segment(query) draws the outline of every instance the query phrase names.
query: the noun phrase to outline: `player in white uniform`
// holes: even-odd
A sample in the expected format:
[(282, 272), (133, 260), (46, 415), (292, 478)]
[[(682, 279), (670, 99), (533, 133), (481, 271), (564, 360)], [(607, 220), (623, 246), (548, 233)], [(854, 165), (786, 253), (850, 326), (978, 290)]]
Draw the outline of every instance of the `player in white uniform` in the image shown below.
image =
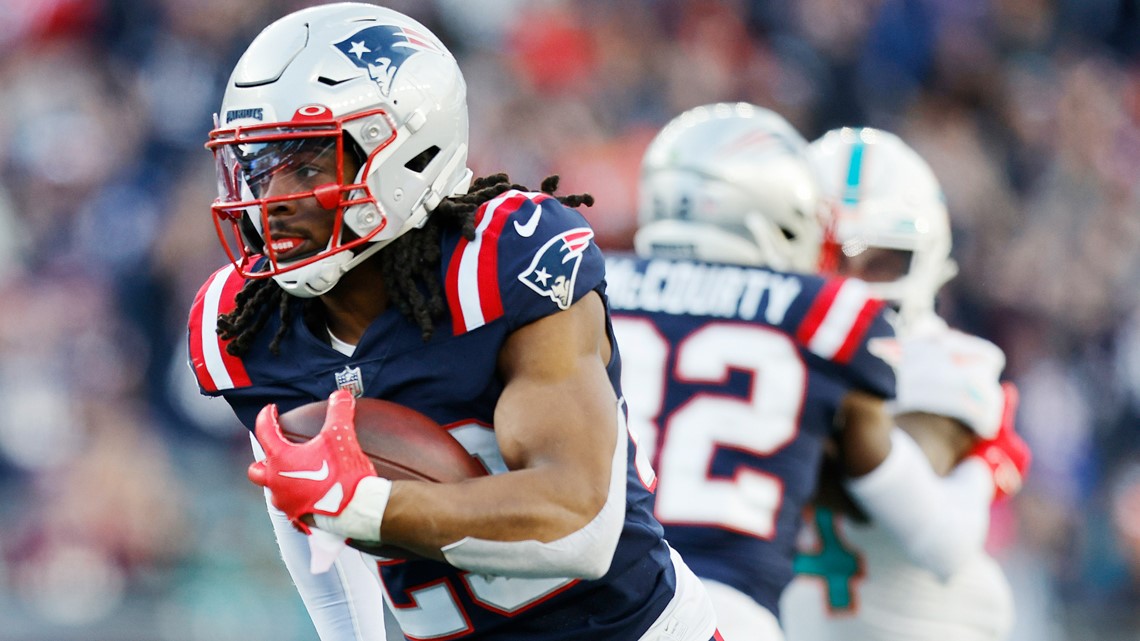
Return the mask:
[[(926, 455), (942, 483), (937, 498), (915, 496), (912, 502), (900, 501), (885, 513), (868, 510), (870, 522), (819, 505), (809, 516), (801, 536), (796, 578), (781, 600), (782, 621), (789, 641), (997, 641), (1009, 637), (1013, 608), (1009, 585), (997, 564), (984, 550), (992, 501), (1016, 492), (1029, 463), (1029, 450), (1012, 429), (1017, 390), (998, 381), (1006, 359), (999, 348), (984, 339), (953, 330), (934, 312), (935, 293), (958, 271), (950, 258), (951, 234), (941, 188), (926, 162), (896, 136), (881, 130), (844, 128), (828, 132), (809, 148), (834, 214), (835, 266), (840, 273), (869, 281), (876, 294), (896, 308), (898, 344), (881, 346), (896, 359), (897, 381), (896, 422)], [(890, 523), (908, 510), (933, 509), (955, 516), (898, 536)], [(927, 421), (915, 428), (913, 416), (945, 416), (944, 423)]]
[[(607, 289), (623, 364), (623, 389), (629, 402), (630, 429), (656, 469), (656, 515), (665, 527), (665, 536), (707, 586), (725, 641), (782, 641), (778, 599), (792, 577), (801, 514), (815, 492), (818, 466), (832, 442), (844, 490), (867, 513), (902, 537), (915, 532), (916, 554), (948, 549), (946, 537), (957, 536), (961, 516), (954, 509), (953, 484), (938, 475), (915, 441), (895, 426), (883, 400), (896, 396), (892, 358), (898, 345), (883, 303), (858, 279), (814, 276), (824, 236), (819, 189), (804, 139), (779, 115), (754, 105), (722, 103), (697, 107), (676, 117), (652, 142), (642, 163), (640, 225), (635, 241), (638, 257), (608, 256)], [(954, 422), (939, 413), (909, 413), (898, 418), (935, 432)], [(994, 491), (987, 471), (976, 494)], [(652, 487), (652, 473), (642, 481)]]

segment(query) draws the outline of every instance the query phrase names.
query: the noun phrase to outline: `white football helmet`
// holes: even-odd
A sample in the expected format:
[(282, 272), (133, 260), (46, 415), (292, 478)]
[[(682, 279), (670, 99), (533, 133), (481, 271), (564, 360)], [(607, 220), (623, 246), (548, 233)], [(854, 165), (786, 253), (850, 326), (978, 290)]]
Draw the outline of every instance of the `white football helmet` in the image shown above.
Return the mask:
[(880, 248), (910, 253), (909, 267), (901, 277), (891, 282), (870, 283), (874, 295), (898, 307), (902, 327), (913, 326), (934, 313), (934, 299), (939, 289), (957, 273), (957, 264), (950, 258), (951, 230), (943, 192), (929, 165), (910, 147), (893, 134), (873, 128), (842, 128), (829, 131), (809, 146), (809, 155), (820, 179), (824, 197), (832, 209), (832, 229), (836, 246), (849, 258), (872, 248)]
[[(465, 81), (453, 55), (427, 28), (397, 11), (364, 3), (335, 3), (304, 9), (283, 17), (265, 28), (246, 50), (231, 75), (207, 147), (215, 153), (219, 180), (219, 197), (212, 208), (219, 236), (232, 262), (245, 278), (273, 277), (290, 295), (316, 297), (330, 290), (347, 271), (408, 230), (422, 225), (442, 198), (468, 190), (472, 172), (467, 168), (468, 124)], [(269, 230), (269, 208), (276, 202), (313, 198), (336, 215), (332, 240), (324, 250), (300, 259), (279, 262)], [(305, 187), (297, 193), (264, 197), (258, 185), (277, 173), (303, 171), (304, 156), (336, 153), (337, 182)], [(362, 168), (353, 181), (347, 182), (339, 175), (346, 157), (352, 157)], [(268, 260), (254, 271), (262, 251)]]
[(677, 116), (658, 133), (644, 155), (640, 175), (639, 227), (634, 244), (639, 255), (667, 255), (701, 260), (765, 266), (780, 270), (808, 272), (815, 271), (823, 235), (819, 189), (806, 154), (807, 141), (782, 117), (767, 109), (745, 103), (720, 103), (696, 107)]

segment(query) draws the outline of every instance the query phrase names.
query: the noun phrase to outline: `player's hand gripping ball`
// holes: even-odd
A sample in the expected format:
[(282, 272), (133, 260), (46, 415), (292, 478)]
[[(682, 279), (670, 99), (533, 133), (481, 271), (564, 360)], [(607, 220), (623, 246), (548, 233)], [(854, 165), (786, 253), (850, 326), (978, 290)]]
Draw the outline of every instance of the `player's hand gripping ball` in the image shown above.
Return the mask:
[[(267, 405), (257, 418), (256, 436), (266, 453), (266, 459), (249, 466), (250, 481), (270, 490), (274, 504), (303, 531), (309, 532), (306, 514), (338, 516), (351, 501), (358, 483), (367, 476), (379, 476), (391, 480), (415, 480), (435, 482), (456, 482), (487, 474), (485, 468), (473, 457), (442, 427), (424, 414), (395, 403), (372, 398), (356, 399), (343, 390), (332, 393), (329, 400), (309, 403), (278, 416), (276, 405)], [(409, 552), (390, 546), (378, 546), (350, 539), (349, 544), (360, 550), (381, 556), (400, 558), (411, 556)]]

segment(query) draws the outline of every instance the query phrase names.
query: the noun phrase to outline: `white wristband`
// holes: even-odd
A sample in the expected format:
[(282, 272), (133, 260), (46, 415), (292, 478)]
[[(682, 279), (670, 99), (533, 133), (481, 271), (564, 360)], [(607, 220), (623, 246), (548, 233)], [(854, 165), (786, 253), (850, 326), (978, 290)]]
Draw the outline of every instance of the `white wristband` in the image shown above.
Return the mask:
[(363, 542), (380, 543), (380, 529), (383, 517), (390, 496), (392, 481), (381, 477), (371, 476), (363, 478), (358, 484), (352, 499), (338, 516), (329, 516), (318, 514), (313, 515), (315, 526), (322, 530)]

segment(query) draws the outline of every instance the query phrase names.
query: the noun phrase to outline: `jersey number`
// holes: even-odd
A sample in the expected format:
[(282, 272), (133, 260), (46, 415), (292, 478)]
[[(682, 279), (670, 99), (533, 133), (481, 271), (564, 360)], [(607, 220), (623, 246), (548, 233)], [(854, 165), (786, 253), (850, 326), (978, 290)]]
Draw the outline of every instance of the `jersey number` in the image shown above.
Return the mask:
[(819, 543), (819, 549), (815, 552), (800, 552), (795, 559), (794, 568), (796, 574), (812, 575), (820, 577), (825, 583), (829, 608), (833, 612), (842, 612), (854, 610), (855, 604), (853, 580), (862, 574), (861, 561), (858, 555), (847, 547), (841, 539), (835, 520), (837, 516), (829, 509), (816, 507), (814, 521), (815, 533)]
[[(656, 516), (664, 524), (708, 525), (769, 540), (774, 537), (777, 514), (782, 502), (783, 484), (777, 476), (749, 467), (739, 466), (730, 477), (714, 477), (708, 474), (715, 454), (724, 448), (759, 457), (770, 456), (795, 439), (806, 389), (807, 371), (795, 343), (782, 332), (764, 327), (724, 322), (710, 323), (690, 334), (673, 347), (648, 319), (613, 318), (613, 326), (623, 355), (622, 387), (629, 404), (629, 428), (639, 444), (639, 452), (656, 461), (660, 477), (657, 482)], [(725, 383), (734, 371), (750, 375), (751, 383), (747, 398), (708, 391), (697, 394), (663, 417), (662, 413), (669, 380), (708, 384)], [(671, 350), (675, 350), (673, 372), (667, 371)], [(659, 451), (653, 456), (660, 429), (664, 429)]]
[[(464, 610), (455, 593), (455, 587), (445, 578), (436, 582), (404, 591), (404, 595), (411, 603), (406, 605), (393, 604), (392, 610), (404, 634), (410, 639), (447, 639), (474, 631), (471, 618)], [(490, 611), (505, 616), (512, 616), (552, 597), (573, 585), (577, 581), (567, 578), (536, 579), (512, 578), (462, 573), (463, 586), (477, 604)], [(502, 473), (508, 471), (496, 444), (493, 429), (476, 423), (449, 426), (450, 433), (492, 473)]]

